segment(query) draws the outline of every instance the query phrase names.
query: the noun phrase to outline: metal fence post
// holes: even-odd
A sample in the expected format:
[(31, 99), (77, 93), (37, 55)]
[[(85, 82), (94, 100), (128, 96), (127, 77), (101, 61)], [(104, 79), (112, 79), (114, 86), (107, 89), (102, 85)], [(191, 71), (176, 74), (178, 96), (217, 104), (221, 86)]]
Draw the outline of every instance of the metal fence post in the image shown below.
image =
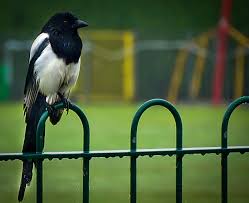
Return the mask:
[[(222, 149), (227, 149), (228, 141), (228, 125), (231, 115), (236, 108), (240, 105), (244, 103), (249, 103), (249, 96), (245, 96), (241, 97), (232, 102), (228, 107), (224, 115), (222, 123), (221, 136), (221, 143)], [(222, 181), (221, 187), (222, 199), (222, 203), (227, 203), (228, 201), (227, 195), (228, 189), (228, 172), (227, 161), (228, 153), (222, 153), (221, 156), (221, 183)]]
[[(161, 99), (153, 99), (148, 101), (141, 105), (135, 114), (134, 118), (133, 119), (131, 129), (130, 148), (131, 152), (136, 152), (137, 144), (137, 129), (139, 121), (141, 117), (145, 110), (153, 106), (159, 105), (164, 107), (170, 111), (174, 118), (176, 125), (176, 146), (177, 150), (182, 150), (182, 121), (180, 116), (178, 112), (174, 106), (172, 104), (165, 100)], [(176, 199), (177, 203), (181, 203), (182, 201), (182, 157), (183, 157), (182, 153), (177, 152), (176, 157)], [(131, 155), (130, 166), (130, 202), (132, 203), (136, 203), (136, 161), (137, 157), (133, 155), (132, 157)]]
[[(77, 114), (81, 121), (83, 128), (84, 135), (83, 140), (84, 141), (83, 146), (83, 151), (85, 154), (89, 153), (90, 147), (90, 130), (88, 120), (84, 113), (83, 113), (79, 107), (73, 104), (70, 104), (70, 108)], [(89, 203), (89, 199), (90, 185), (89, 187), (90, 172), (89, 167), (90, 163), (90, 157), (83, 157), (83, 203)]]
[[(83, 129), (83, 152), (85, 153), (89, 153), (90, 139), (90, 133), (89, 124), (87, 118), (80, 108), (74, 104), (70, 103), (69, 104), (69, 109), (73, 110), (77, 115), (80, 118)], [(41, 154), (44, 146), (43, 133), (45, 130), (45, 123), (48, 117), (48, 113), (46, 110), (42, 115), (39, 121), (37, 129), (36, 138), (36, 146), (37, 150), (36, 154)], [(83, 157), (83, 202), (85, 203), (89, 203), (89, 164), (90, 158), (88, 157)], [(43, 182), (42, 171), (43, 173), (42, 165), (43, 159), (41, 158), (37, 160), (37, 203), (42, 203), (43, 189)], [(54, 106), (55, 109), (59, 109), (66, 108), (66, 107), (63, 103), (59, 103)]]
[[(43, 136), (45, 132), (45, 124), (46, 120), (48, 117), (48, 113), (46, 110), (42, 115), (38, 123), (36, 134), (36, 154), (42, 154), (43, 149), (44, 145), (44, 140)], [(41, 158), (36, 160), (37, 176), (36, 185), (37, 183), (36, 194), (36, 202), (38, 203), (42, 203), (43, 201), (43, 159)]]

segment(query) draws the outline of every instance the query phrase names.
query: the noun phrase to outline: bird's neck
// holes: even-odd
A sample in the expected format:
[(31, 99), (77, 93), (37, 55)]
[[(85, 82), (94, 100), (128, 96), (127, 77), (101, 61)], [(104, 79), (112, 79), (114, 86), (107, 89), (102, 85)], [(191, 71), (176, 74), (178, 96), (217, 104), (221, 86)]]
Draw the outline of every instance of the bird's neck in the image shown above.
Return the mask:
[(66, 63), (66, 64), (73, 63), (77, 63), (81, 54), (82, 44), (80, 37), (79, 37), (77, 32), (75, 33), (53, 33), (49, 35), (50, 43), (52, 47), (53, 50), (58, 57), (58, 58), (62, 58)]

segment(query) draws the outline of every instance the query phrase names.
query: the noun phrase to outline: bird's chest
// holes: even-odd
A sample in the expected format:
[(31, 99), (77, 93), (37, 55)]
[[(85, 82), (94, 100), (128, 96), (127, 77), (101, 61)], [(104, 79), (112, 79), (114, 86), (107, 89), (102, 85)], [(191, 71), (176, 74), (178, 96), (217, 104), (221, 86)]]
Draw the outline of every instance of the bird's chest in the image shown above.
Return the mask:
[(39, 83), (39, 88), (42, 93), (46, 95), (57, 93), (61, 86), (69, 83), (72, 79), (74, 76), (75, 69), (75, 65), (73, 63), (71, 64), (66, 64), (64, 60), (60, 58), (59, 58), (51, 51), (49, 52), (51, 53), (47, 52), (46, 56), (45, 54), (41, 56), (39, 61), (37, 61), (36, 66), (37, 79)]

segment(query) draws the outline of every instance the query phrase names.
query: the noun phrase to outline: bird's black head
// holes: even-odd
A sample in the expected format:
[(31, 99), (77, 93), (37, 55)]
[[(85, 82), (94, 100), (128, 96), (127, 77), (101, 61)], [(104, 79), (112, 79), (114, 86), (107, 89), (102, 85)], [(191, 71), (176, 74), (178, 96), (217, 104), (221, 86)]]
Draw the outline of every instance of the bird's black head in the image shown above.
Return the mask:
[(84, 27), (88, 25), (87, 23), (79, 19), (70, 13), (66, 12), (64, 13), (58, 13), (51, 17), (42, 29), (42, 33), (48, 33), (49, 37), (49, 41), (54, 52), (58, 57), (64, 59), (66, 63), (66, 64), (73, 63), (71, 62), (77, 63), (81, 54), (82, 46), (82, 41), (77, 32), (78, 28)]
[(54, 31), (66, 33), (71, 32), (76, 32), (78, 28), (85, 27), (89, 25), (85, 22), (81, 20), (80, 20), (72, 14), (68, 12), (63, 12), (65, 13), (58, 13), (51, 17), (48, 21), (44, 26), (42, 30), (42, 32), (50, 32)]

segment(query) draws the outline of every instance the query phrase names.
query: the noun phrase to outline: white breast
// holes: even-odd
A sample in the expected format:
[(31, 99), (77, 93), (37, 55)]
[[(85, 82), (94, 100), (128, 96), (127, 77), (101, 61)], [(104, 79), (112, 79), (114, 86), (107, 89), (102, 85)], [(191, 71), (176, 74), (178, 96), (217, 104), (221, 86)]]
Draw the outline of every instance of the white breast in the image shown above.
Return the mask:
[(80, 57), (78, 63), (75, 63), (69, 64), (69, 66), (66, 70), (65, 78), (63, 82), (64, 85), (61, 87), (59, 91), (63, 94), (69, 91), (75, 84), (78, 78), (80, 69), (81, 59)]
[(42, 53), (35, 63), (34, 67), (34, 71), (37, 77), (37, 80), (39, 85), (39, 89), (43, 94), (48, 95), (56, 93), (58, 91), (59, 87), (65, 76), (65, 71), (67, 67), (63, 60), (58, 58), (54, 53), (52, 50), (50, 43), (43, 51)]
[(34, 70), (37, 76), (37, 81), (39, 85), (39, 91), (43, 93), (43, 94), (47, 96), (47, 99), (46, 99), (49, 104), (53, 104), (58, 98), (57, 93), (59, 92), (63, 94), (71, 89), (72, 87), (76, 82), (79, 74), (80, 66), (80, 58), (78, 62), (79, 63), (74, 64), (74, 63), (66, 65), (63, 59), (58, 58), (53, 51), (50, 44), (44, 49), (44, 50), (41, 55), (37, 60), (35, 63)]

